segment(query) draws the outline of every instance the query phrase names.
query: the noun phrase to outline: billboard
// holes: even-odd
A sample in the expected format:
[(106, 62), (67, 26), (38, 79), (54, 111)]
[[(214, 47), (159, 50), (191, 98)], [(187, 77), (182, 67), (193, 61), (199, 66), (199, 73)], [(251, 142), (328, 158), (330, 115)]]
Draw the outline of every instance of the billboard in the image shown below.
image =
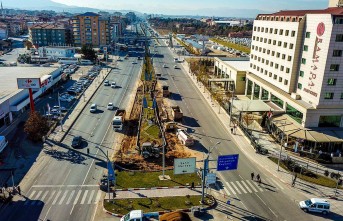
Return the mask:
[(39, 89), (41, 85), (40, 80), (40, 78), (17, 78), (17, 81), (18, 89), (28, 89), (30, 88), (35, 89)]
[(50, 88), (52, 85), (52, 76), (50, 75), (47, 75), (43, 76), (43, 77), (40, 83), (41, 83), (41, 87), (43, 87)]
[(174, 161), (174, 174), (181, 174), (194, 173), (196, 170), (196, 158), (194, 157), (190, 158), (175, 158)]

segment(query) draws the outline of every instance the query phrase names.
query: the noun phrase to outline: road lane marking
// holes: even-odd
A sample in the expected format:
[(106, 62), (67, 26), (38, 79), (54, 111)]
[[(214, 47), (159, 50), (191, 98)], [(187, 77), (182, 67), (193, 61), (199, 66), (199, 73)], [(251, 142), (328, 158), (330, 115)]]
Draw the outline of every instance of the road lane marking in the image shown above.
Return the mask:
[(235, 182), (230, 182), (231, 184), (236, 190), (238, 194), (241, 194), (241, 192), (234, 183)]
[(87, 204), (91, 204), (91, 202), (93, 198), (93, 196), (95, 192), (95, 190), (92, 190), (88, 200)]
[(72, 190), (72, 191), (66, 203), (67, 206), (70, 202), (75, 192), (75, 190)]
[(51, 188), (66, 187), (97, 187), (100, 185), (35, 185), (31, 187), (34, 188)]
[(51, 201), (53, 197), (56, 192), (55, 189), (50, 196), (46, 203), (47, 203)]
[(261, 192), (263, 192), (263, 190), (256, 182), (252, 181), (252, 183), (256, 186), (254, 187), (258, 187), (256, 188)]
[(226, 195), (230, 196), (231, 195), (229, 191), (224, 187), (224, 192), (225, 190)]
[(241, 182), (250, 193), (252, 193), (251, 189), (248, 187), (246, 183), (242, 180)]
[[(256, 187), (252, 186), (254, 185), (250, 183), (251, 181), (247, 180), (246, 181), (252, 189), (256, 192), (258, 192), (258, 190), (254, 188)], [(254, 181), (252, 181), (252, 182), (253, 182)]]
[(81, 194), (82, 190), (79, 190), (77, 195), (75, 199), (73, 204), (75, 204), (73, 205), (77, 204), (77, 202)]
[(37, 191), (32, 191), (32, 192), (29, 197), (28, 200), (26, 200), (24, 204), (25, 206), (29, 204), (29, 203), (32, 199), (33, 197), (36, 192)]
[(272, 183), (276, 185), (281, 189), (284, 189), (281, 185), (276, 182), (278, 181), (276, 181), (271, 178), (268, 179), (272, 182), (270, 183)]
[(54, 199), (52, 203), (52, 205), (56, 205), (55, 204), (57, 201), (59, 197), (62, 192), (61, 190), (59, 191), (58, 192)]
[(60, 201), (59, 200), (59, 205), (61, 205), (66, 197), (69, 191), (70, 190), (66, 190), (63, 195)]
[(94, 203), (100, 202), (99, 201), (101, 196), (101, 192), (102, 191), (98, 190), (96, 198)]
[(236, 195), (236, 193), (234, 189), (230, 186), (229, 182), (226, 182), (226, 183), (230, 190), (233, 194), (234, 195)]
[(244, 193), (248, 193), (247, 192), (240, 183), (239, 181), (236, 181), (237, 184)]
[(41, 200), (41, 202), (44, 202), (45, 197), (48, 195), (49, 191), (46, 191), (43, 196)]
[(43, 191), (39, 191), (32, 201), (31, 204), (31, 205), (35, 205), (36, 203)]
[(88, 193), (88, 190), (85, 190), (82, 200), (81, 200), (80, 204), (84, 204), (84, 202)]

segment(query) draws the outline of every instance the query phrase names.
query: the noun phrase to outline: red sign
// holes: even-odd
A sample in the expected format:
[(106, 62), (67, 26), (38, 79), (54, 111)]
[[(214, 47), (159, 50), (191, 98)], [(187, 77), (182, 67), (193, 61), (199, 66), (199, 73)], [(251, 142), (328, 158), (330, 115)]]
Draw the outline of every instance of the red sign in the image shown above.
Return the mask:
[(319, 37), (323, 35), (325, 31), (325, 26), (323, 22), (322, 22), (318, 24), (317, 29), (317, 34)]

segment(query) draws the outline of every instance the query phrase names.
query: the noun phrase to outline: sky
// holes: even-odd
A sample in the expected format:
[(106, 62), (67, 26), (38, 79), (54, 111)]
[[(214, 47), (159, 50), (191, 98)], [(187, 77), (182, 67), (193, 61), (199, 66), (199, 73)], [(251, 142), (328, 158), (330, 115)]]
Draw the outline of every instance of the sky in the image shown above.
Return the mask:
[(221, 14), (225, 13), (225, 10), (230, 11), (233, 9), (252, 10), (266, 11), (273, 12), (281, 10), (302, 9), (322, 9), (327, 7), (329, 0), (239, 0), (241, 1), (233, 0), (52, 0), (55, 2), (62, 3), (68, 5), (90, 7), (102, 9), (125, 10), (133, 10), (145, 13), (179, 15), (197, 15), (206, 13), (206, 15), (215, 15), (216, 13)]

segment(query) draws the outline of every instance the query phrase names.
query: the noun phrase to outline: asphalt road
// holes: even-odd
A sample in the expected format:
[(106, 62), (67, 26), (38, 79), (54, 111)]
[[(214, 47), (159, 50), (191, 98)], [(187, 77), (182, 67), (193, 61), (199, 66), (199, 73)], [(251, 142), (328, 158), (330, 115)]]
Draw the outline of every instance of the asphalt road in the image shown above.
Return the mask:
[[(134, 58), (118, 62), (120, 69), (113, 69), (106, 79), (117, 82), (117, 88), (114, 89), (108, 86), (100, 85), (98, 90), (75, 123), (61, 145), (52, 149), (46, 149), (24, 179), (24, 181), (29, 188), (23, 188), (23, 192), (27, 199), (8, 206), (1, 215), (0, 220), (49, 220), (58, 221), (73, 220), (77, 221), (82, 220), (94, 220), (94, 213), (102, 194), (98, 187), (98, 183), (106, 167), (106, 158), (102, 152), (111, 154), (115, 143), (116, 134), (110, 126), (114, 113), (112, 110), (107, 110), (107, 105), (110, 101), (117, 107), (124, 108), (127, 106), (130, 95), (138, 77), (142, 63), (134, 64), (130, 64)], [(84, 140), (80, 149), (74, 149), (70, 147), (72, 138), (79, 135), (83, 136)], [(89, 108), (92, 103), (98, 104), (98, 111), (93, 114), (89, 112)], [(88, 148), (91, 154), (86, 154)], [(99, 146), (102, 151), (94, 147)]]
[[(162, 47), (157, 47), (158, 52), (154, 59), (154, 65), (158, 72), (162, 73), (162, 81), (164, 81), (169, 85), (169, 89), (172, 93), (170, 100), (175, 104), (179, 105), (185, 116), (182, 122), (182, 126), (186, 127), (188, 132), (197, 140), (196, 144), (193, 148), (202, 152), (206, 152), (209, 147), (213, 147), (218, 142), (222, 142), (214, 148), (211, 155), (212, 159), (217, 159), (218, 155), (239, 154), (239, 161), (238, 170), (235, 171), (217, 172), (217, 176), (220, 178), (219, 191), (230, 196), (231, 203), (235, 205), (233, 210), (221, 209), (217, 209), (217, 211), (228, 215), (233, 218), (243, 218), (247, 220), (295, 220), (319, 220), (323, 218), (306, 214), (297, 207), (297, 201), (305, 199), (305, 197), (291, 189), (276, 179), (261, 167), (252, 162), (244, 155), (244, 148), (251, 148), (249, 147), (239, 147), (236, 143), (232, 141), (232, 135), (226, 130), (213, 111), (209, 106), (193, 83), (188, 75), (181, 65), (175, 63), (172, 54), (162, 41), (158, 41), (162, 43)], [(256, 182), (251, 181), (250, 173), (261, 174), (263, 184), (260, 188)], [(210, 168), (216, 168), (215, 162), (210, 162)], [(177, 65), (180, 69), (174, 69), (174, 65)], [(163, 64), (166, 64), (168, 68), (163, 68)]]

